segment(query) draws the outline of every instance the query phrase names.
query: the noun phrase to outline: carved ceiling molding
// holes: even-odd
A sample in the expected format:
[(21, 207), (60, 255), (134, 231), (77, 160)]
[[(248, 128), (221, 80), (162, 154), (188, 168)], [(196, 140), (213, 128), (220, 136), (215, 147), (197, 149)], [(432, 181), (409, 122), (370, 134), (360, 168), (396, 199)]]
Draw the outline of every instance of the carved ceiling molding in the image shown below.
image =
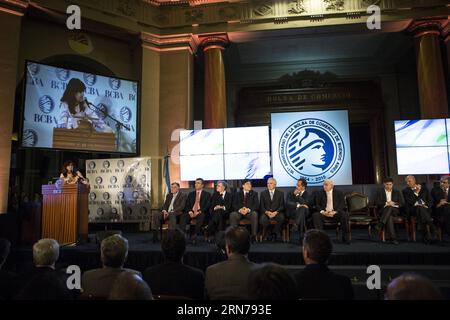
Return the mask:
[(421, 37), (427, 34), (434, 34), (438, 36), (442, 35), (444, 38), (448, 36), (449, 23), (449, 19), (438, 19), (434, 20), (419, 20), (413, 21), (407, 29), (409, 33), (413, 34), (415, 38)]
[[(386, 18), (391, 21), (395, 19), (413, 18), (423, 10), (429, 12), (433, 10), (441, 12), (445, 15), (450, 15), (450, 9), (447, 5), (448, 1), (444, 0), (392, 0), (388, 1), (374, 0), (252, 0), (245, 1), (231, 0), (225, 2), (220, 0), (187, 0), (177, 1), (155, 0), (72, 0), (72, 4), (78, 4), (92, 15), (120, 17), (124, 20), (115, 22), (112, 18), (111, 23), (126, 25), (135, 25), (135, 29), (139, 30), (139, 25), (159, 29), (164, 34), (166, 29), (172, 31), (176, 28), (183, 28), (187, 30), (198, 26), (213, 29), (220, 25), (222, 30), (228, 26), (238, 29), (242, 26), (264, 24), (264, 29), (270, 29), (269, 25), (296, 23), (309, 24), (317, 26), (331, 24), (326, 20), (333, 19), (333, 25), (340, 18), (344, 24), (348, 20), (364, 22), (365, 17), (368, 16), (367, 7), (374, 4), (380, 6), (382, 15), (386, 11)], [(61, 10), (68, 3), (60, 0), (35, 0), (35, 2), (48, 8)], [(10, 1), (0, 0), (0, 3)]]
[(142, 46), (148, 49), (160, 52), (169, 51), (188, 50), (192, 55), (196, 52), (199, 45), (199, 41), (198, 37), (192, 34), (178, 34), (174, 35), (164, 36), (143, 32), (141, 32), (140, 37), (142, 42)]

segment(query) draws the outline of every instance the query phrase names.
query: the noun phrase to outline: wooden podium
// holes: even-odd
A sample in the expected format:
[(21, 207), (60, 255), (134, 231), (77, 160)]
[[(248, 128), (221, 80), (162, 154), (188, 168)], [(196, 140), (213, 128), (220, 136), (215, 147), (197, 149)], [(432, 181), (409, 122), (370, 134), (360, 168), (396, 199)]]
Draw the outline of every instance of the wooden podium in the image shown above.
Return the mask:
[(78, 128), (74, 129), (56, 128), (53, 129), (53, 148), (62, 149), (75, 149), (105, 151), (116, 151), (116, 142), (114, 133), (97, 132), (88, 121), (80, 120)]
[(42, 185), (43, 200), (42, 221), (42, 238), (51, 238), (56, 240), (61, 244), (66, 244), (75, 243), (79, 241), (87, 241), (88, 235), (88, 201), (89, 187), (83, 184), (65, 184), (61, 186), (55, 185)]

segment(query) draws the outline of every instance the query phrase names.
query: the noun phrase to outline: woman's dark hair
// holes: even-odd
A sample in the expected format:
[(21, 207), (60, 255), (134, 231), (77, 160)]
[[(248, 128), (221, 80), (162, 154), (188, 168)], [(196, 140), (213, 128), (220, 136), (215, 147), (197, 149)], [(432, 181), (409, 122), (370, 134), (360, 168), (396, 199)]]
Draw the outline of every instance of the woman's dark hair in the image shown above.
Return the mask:
[[(69, 110), (71, 114), (75, 114), (75, 107), (78, 103), (78, 102), (75, 98), (75, 93), (80, 92), (85, 92), (86, 88), (85, 84), (79, 79), (77, 78), (72, 78), (68, 83), (68, 84), (60, 101), (63, 102), (67, 103)], [(80, 111), (84, 111), (85, 108), (83, 104), (80, 104)]]
[(73, 171), (74, 173), (76, 169), (75, 168), (75, 163), (73, 161), (69, 160), (67, 161), (65, 161), (61, 170), (61, 174), (62, 173), (64, 177), (67, 177), (68, 172), (67, 169), (67, 165), (68, 167), (71, 163), (72, 164), (74, 168)]

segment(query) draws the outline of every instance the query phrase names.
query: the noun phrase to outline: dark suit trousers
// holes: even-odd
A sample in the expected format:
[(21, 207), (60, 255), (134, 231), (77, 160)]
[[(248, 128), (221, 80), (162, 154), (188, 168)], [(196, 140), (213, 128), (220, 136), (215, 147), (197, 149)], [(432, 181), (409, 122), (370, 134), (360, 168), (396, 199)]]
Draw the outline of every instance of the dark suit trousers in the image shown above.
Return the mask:
[(230, 215), (230, 225), (232, 226), (236, 226), (238, 225), (240, 220), (247, 219), (245, 220), (250, 220), (251, 224), (252, 236), (256, 236), (258, 231), (258, 216), (257, 212), (253, 211), (252, 211), (247, 214), (243, 215), (238, 212), (232, 212)]
[(210, 219), (208, 225), (208, 234), (211, 235), (215, 234), (218, 231), (223, 231), (224, 229), (225, 222), (229, 215), (222, 209), (217, 209), (219, 210), (214, 210), (211, 214)]
[(349, 233), (348, 218), (348, 214), (345, 212), (338, 212), (333, 216), (335, 217), (327, 217), (323, 215), (319, 212), (315, 212), (313, 215), (313, 220), (314, 226), (316, 229), (323, 230), (323, 225), (324, 221), (328, 220), (336, 222), (340, 222), (342, 231), (343, 233), (343, 237), (346, 237)]
[(438, 215), (438, 217), (437, 217), (443, 227), (447, 233), (448, 234), (450, 234), (450, 205), (444, 205), (442, 206), (436, 210)]
[[(162, 212), (158, 212), (152, 216), (152, 229), (155, 230), (159, 230), (163, 221), (163, 214)], [(170, 211), (168, 221), (169, 219), (169, 229), (172, 230), (176, 228), (178, 217), (179, 217), (184, 213), (180, 212), (171, 212)]]
[(432, 219), (430, 214), (430, 210), (431, 209), (420, 206), (414, 206), (411, 211), (412, 211), (412, 215), (416, 217), (418, 225), (418, 229), (421, 230), (425, 231), (425, 228), (428, 223), (431, 227), (432, 225)]
[(281, 229), (285, 219), (283, 214), (282, 213), (278, 213), (274, 218), (270, 219), (266, 214), (262, 214), (260, 219), (260, 223), (263, 228), (263, 229), (265, 232), (270, 225), (270, 221), (273, 220), (277, 222), (278, 223), (273, 226), (273, 232), (279, 234), (281, 233)]
[[(195, 233), (196, 235), (200, 235), (201, 231), (201, 229), (204, 223), (205, 216), (202, 212), (195, 217), (196, 222), (195, 229)], [(188, 213), (183, 213), (180, 217), (180, 229), (183, 231), (185, 231), (188, 224), (190, 224), (191, 218)]]
[(309, 213), (309, 209), (304, 207), (298, 207), (300, 208), (296, 208), (296, 210), (292, 212), (291, 213), (289, 218), (294, 220), (298, 228), (298, 230), (302, 235), (305, 232), (306, 228), (306, 217), (307, 217)]
[(380, 221), (385, 227), (386, 235), (388, 239), (396, 240), (396, 235), (394, 223), (394, 219), (393, 218), (399, 215), (399, 209), (394, 207), (389, 206), (385, 206), (381, 211), (381, 216)]

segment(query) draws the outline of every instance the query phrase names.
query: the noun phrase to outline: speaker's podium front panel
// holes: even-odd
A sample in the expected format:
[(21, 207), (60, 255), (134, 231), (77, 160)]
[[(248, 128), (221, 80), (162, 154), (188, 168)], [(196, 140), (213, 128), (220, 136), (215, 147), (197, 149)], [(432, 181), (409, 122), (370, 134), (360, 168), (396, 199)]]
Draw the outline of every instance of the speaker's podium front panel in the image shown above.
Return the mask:
[(82, 184), (73, 184), (60, 185), (57, 184), (53, 185), (42, 185), (43, 200), (42, 223), (42, 237), (55, 239), (61, 244), (68, 244), (87, 240), (88, 230), (88, 199), (89, 187)]

